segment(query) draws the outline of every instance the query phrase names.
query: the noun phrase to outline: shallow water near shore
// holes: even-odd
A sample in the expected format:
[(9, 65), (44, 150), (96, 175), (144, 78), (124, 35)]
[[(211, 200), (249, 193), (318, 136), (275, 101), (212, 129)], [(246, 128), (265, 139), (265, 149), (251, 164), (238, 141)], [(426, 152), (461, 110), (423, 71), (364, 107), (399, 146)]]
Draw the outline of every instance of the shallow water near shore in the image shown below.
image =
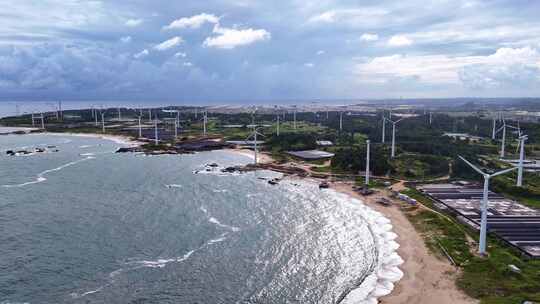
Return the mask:
[[(397, 246), (389, 221), (357, 200), (331, 190), (320, 190), (315, 183), (287, 179), (275, 186), (270, 185), (265, 179), (281, 176), (275, 172), (263, 171), (235, 175), (204, 171), (205, 164), (214, 163), (224, 166), (243, 164), (252, 161), (245, 156), (221, 151), (175, 156), (145, 156), (141, 154), (114, 154), (120, 144), (99, 138), (41, 135), (9, 136), (0, 137), (0, 296), (0, 303), (375, 303), (377, 297), (388, 293), (401, 274), (396, 267), (401, 261), (395, 253)], [(8, 157), (5, 150), (54, 146), (60, 151)], [(194, 174), (202, 169), (205, 174)]]

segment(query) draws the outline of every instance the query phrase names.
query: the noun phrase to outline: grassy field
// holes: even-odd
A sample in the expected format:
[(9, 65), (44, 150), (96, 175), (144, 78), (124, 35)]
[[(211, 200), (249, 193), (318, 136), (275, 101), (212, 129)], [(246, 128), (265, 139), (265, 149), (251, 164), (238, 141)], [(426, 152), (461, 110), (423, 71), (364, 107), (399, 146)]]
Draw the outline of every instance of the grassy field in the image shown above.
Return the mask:
[[(452, 218), (429, 211), (416, 209), (412, 207), (407, 207), (403, 210), (417, 230), (422, 234), (429, 249), (441, 258), (445, 258), (446, 251), (461, 269), (461, 274), (457, 282), (458, 286), (466, 293), (472, 297), (480, 300), (482, 304), (508, 304), (521, 303), (526, 300), (533, 301), (540, 301), (540, 260), (528, 260), (521, 258), (516, 250), (504, 244), (493, 237), (488, 238), (488, 246), (489, 258), (483, 258), (474, 254), (476, 250), (477, 232), (457, 222)], [(433, 207), (431, 200), (416, 190), (410, 190), (403, 192), (416, 199), (427, 207)], [(521, 269), (521, 273), (514, 273), (508, 267), (512, 264)]]

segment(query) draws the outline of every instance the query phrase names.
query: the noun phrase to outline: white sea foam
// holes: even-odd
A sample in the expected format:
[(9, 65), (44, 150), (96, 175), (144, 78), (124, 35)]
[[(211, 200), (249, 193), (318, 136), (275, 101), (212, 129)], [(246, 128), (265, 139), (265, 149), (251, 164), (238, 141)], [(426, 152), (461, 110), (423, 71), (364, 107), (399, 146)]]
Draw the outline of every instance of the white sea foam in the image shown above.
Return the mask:
[(226, 240), (226, 237), (227, 233), (224, 233), (226, 234), (222, 234), (224, 235), (220, 237), (219, 238), (210, 240), (210, 241), (206, 244), (211, 245), (222, 242)]
[[(348, 293), (341, 303), (348, 304), (374, 304), (378, 303), (378, 298), (390, 294), (394, 287), (394, 283), (398, 281), (403, 277), (403, 273), (399, 268), (403, 261), (396, 251), (400, 247), (396, 241), (397, 235), (392, 231), (393, 227), (390, 220), (385, 217), (380, 213), (368, 207), (361, 201), (340, 192), (330, 189), (325, 191), (325, 196), (328, 195), (328, 199), (338, 204), (346, 204), (350, 207), (354, 214), (362, 219), (368, 227), (374, 241), (375, 249), (375, 263), (372, 271), (363, 281), (359, 286)], [(298, 195), (309, 196), (315, 200), (321, 200), (315, 185), (311, 182), (305, 181), (293, 181), (301, 187), (294, 187), (292, 182), (285, 182), (286, 189)], [(344, 223), (339, 221), (333, 222), (333, 218), (325, 218), (329, 225), (341, 230), (348, 225), (353, 225), (357, 223)], [(348, 284), (345, 276), (344, 278), (337, 278), (337, 284)], [(339, 242), (348, 243), (347, 236), (341, 236), (337, 235), (333, 237), (345, 238)], [(300, 225), (297, 228), (300, 234), (304, 226)], [(319, 208), (330, 208), (320, 204)]]
[(2, 185), (2, 187), (9, 188), (15, 188), (24, 187), (29, 185), (41, 183), (47, 180), (46, 175), (53, 172), (59, 171), (66, 168), (88, 160), (95, 159), (95, 157), (89, 156), (88, 157), (76, 161), (70, 162), (59, 167), (52, 169), (46, 170), (38, 174), (35, 180), (33, 181), (28, 182), (19, 184), (7, 185)]
[(240, 228), (228, 225), (222, 224), (220, 221), (213, 217), (210, 217), (208, 221), (222, 228), (228, 229), (234, 232), (236, 232), (240, 231)]
[(215, 190), (211, 190), (215, 193), (225, 193), (230, 191), (226, 189), (213, 189)]

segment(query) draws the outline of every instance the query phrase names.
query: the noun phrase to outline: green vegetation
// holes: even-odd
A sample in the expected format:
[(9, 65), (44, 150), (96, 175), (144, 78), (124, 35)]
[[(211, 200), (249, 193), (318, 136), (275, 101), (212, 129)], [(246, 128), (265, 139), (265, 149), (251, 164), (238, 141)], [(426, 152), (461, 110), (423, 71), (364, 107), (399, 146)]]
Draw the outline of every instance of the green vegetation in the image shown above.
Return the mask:
[(402, 154), (392, 161), (393, 172), (401, 177), (413, 179), (427, 179), (445, 176), (449, 174), (449, 168), (450, 164), (448, 159), (444, 157), (432, 155), (414, 154)]
[(308, 150), (317, 148), (316, 142), (317, 138), (316, 134), (312, 133), (285, 133), (279, 135), (281, 136), (273, 135), (267, 139), (266, 143), (266, 147), (272, 151), (291, 151)]
[[(360, 171), (365, 171), (366, 165), (366, 161), (365, 157), (366, 153), (366, 146), (358, 146), (354, 147), (346, 147), (335, 150), (335, 156), (332, 160), (331, 164), (332, 168), (339, 170), (356, 173)], [(371, 155), (370, 170), (376, 175), (386, 175), (391, 168), (388, 160), (389, 158), (389, 153), (387, 148), (382, 146), (375, 146), (371, 148)]]
[(540, 176), (532, 174), (524, 174), (523, 187), (516, 187), (516, 173), (513, 174), (500, 176), (493, 179), (490, 186), (493, 191), (500, 193), (506, 196), (517, 200), (522, 203), (531, 207), (540, 208)]

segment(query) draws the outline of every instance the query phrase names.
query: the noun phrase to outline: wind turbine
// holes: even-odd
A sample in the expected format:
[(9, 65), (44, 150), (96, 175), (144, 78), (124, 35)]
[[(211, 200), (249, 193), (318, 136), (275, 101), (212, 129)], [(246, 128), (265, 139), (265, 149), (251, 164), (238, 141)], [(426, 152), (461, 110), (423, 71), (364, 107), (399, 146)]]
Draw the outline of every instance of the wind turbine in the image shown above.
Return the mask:
[(391, 158), (395, 158), (395, 138), (396, 128), (396, 124), (403, 120), (403, 118), (396, 121), (393, 121), (389, 119), (387, 119), (392, 125), (392, 139), (391, 154)]
[(120, 108), (116, 109), (118, 110), (118, 122), (122, 121), (121, 120), (121, 109)]
[(257, 136), (259, 135), (264, 137), (264, 135), (260, 133), (259, 133), (258, 129), (254, 126), (253, 132), (246, 138), (246, 143), (248, 142), (250, 138), (253, 138), (254, 142), (254, 164), (257, 165), (258, 161), (258, 147)]
[(502, 120), (503, 124), (500, 129), (495, 132), (498, 133), (502, 130), (502, 139), (501, 146), (500, 157), (503, 158), (505, 157), (505, 153), (506, 137), (506, 127), (518, 130), (518, 136), (520, 136), (521, 132), (520, 128), (518, 127), (513, 126), (509, 125), (506, 124), (506, 120), (503, 118)]
[(279, 112), (276, 117), (277, 117), (276, 133), (277, 136), (280, 136), (280, 117)]
[(295, 131), (297, 128), (296, 116), (297, 114), (297, 107), (295, 104), (293, 114), (293, 127)]
[(45, 130), (44, 118), (44, 114), (42, 113), (40, 113), (40, 117), (37, 119), (41, 119), (41, 129), (44, 130)]
[(481, 202), (481, 220), (480, 235), (479, 252), (482, 256), (486, 254), (486, 246), (487, 224), (487, 213), (488, 203), (489, 183), (490, 179), (496, 176), (504, 174), (512, 171), (518, 168), (515, 167), (497, 172), (491, 175), (484, 172), (471, 163), (461, 156), (458, 157), (484, 177), (483, 198)]
[(104, 116), (105, 118), (105, 112), (100, 112), (101, 116), (102, 126), (102, 133), (105, 133), (105, 121)]
[(343, 129), (343, 113), (344, 112), (340, 111), (340, 121), (339, 125), (340, 127), (340, 131), (344, 130)]
[(154, 121), (155, 130), (154, 134), (155, 136), (154, 141), (155, 139), (155, 145), (158, 145), (159, 144), (158, 131), (158, 123), (157, 114)]
[(366, 164), (365, 181), (365, 185), (368, 186), (369, 186), (370, 170), (370, 140), (366, 140), (367, 147), (366, 158)]
[(382, 143), (385, 143), (385, 137), (386, 129), (385, 131), (386, 121), (387, 120), (385, 116), (384, 117), (384, 112), (383, 110), (382, 119), (383, 117), (382, 130)]
[(518, 142), (519, 140), (520, 156), (518, 170), (517, 183), (515, 184), (519, 187), (523, 187), (523, 170), (525, 154), (525, 150), (524, 145), (525, 147), (525, 142), (528, 138), (527, 134), (519, 137)]
[(494, 115), (493, 119), (492, 134), (492, 140), (495, 140), (497, 131), (496, 130), (496, 118)]
[(207, 125), (208, 119), (207, 110), (205, 110), (203, 114), (203, 135), (206, 136), (207, 134)]
[(141, 122), (142, 116), (141, 114), (138, 118), (138, 134), (139, 139), (142, 138), (142, 126)]

